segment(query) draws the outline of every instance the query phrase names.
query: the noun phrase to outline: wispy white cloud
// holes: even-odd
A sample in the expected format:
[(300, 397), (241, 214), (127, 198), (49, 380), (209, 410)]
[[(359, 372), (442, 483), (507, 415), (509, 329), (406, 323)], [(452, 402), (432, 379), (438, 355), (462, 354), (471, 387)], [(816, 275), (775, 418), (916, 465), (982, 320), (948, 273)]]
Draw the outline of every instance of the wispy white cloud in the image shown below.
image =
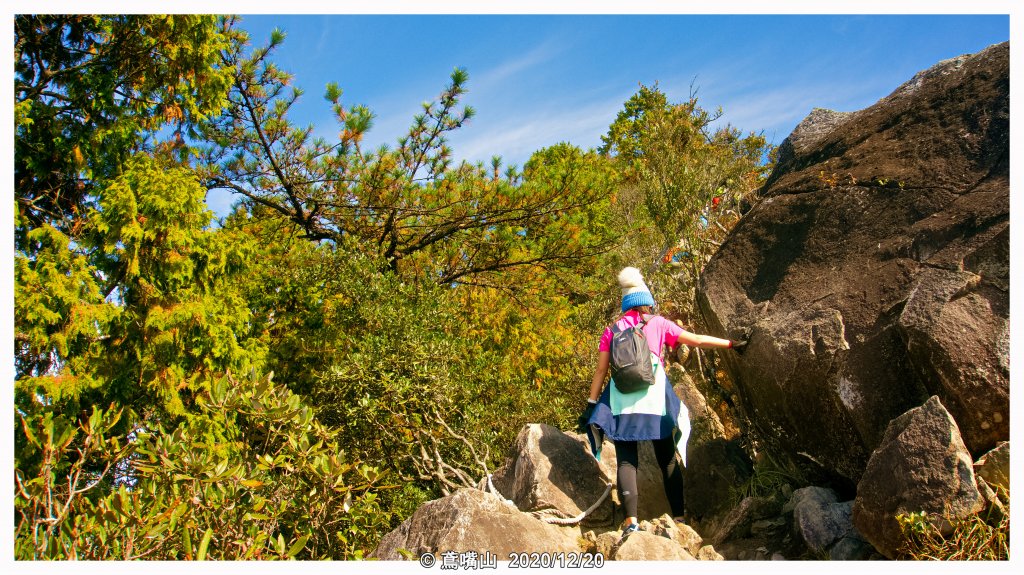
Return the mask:
[(791, 132), (793, 128), (815, 108), (826, 108), (844, 112), (853, 112), (870, 106), (893, 91), (897, 86), (877, 81), (873, 82), (861, 80), (837, 81), (833, 80), (818, 83), (796, 82), (792, 84), (728, 95), (721, 102), (724, 112), (720, 122), (726, 122), (744, 131), (763, 131), (770, 142), (778, 144)]
[[(561, 142), (569, 142), (584, 148), (596, 147), (623, 104), (636, 89), (636, 84), (623, 84), (611, 89), (607, 86), (547, 93), (545, 97), (525, 96), (523, 84), (546, 63), (557, 57), (560, 48), (551, 41), (471, 77), (471, 92), (467, 99), (479, 112), (467, 126), (451, 134), (450, 139), (456, 158), (487, 162), (494, 155), (501, 155), (507, 164), (515, 163), (521, 166), (534, 151)], [(897, 87), (860, 79), (840, 82), (823, 78), (816, 81), (792, 78), (753, 77), (742, 62), (731, 62), (718, 67), (711, 73), (669, 78), (658, 83), (672, 101), (681, 101), (688, 97), (691, 84), (697, 89), (701, 105), (711, 110), (720, 105), (724, 113), (718, 124), (727, 123), (744, 131), (763, 132), (770, 142), (778, 145), (813, 108), (822, 107), (845, 111), (854, 111), (870, 105)], [(395, 94), (371, 107), (378, 115), (365, 143), (369, 147), (376, 147), (383, 143), (393, 147), (397, 138), (407, 132), (414, 115), (421, 111), (419, 103), (437, 95), (428, 91), (422, 94)], [(315, 134), (336, 140), (338, 128), (324, 105), (325, 115), (316, 124)]]
[[(562, 39), (550, 39), (536, 45), (529, 50), (499, 62), (492, 67), (476, 72), (470, 71), (469, 92), (462, 102), (474, 107), (478, 113), (467, 125), (449, 136), (456, 158), (488, 161), (494, 155), (500, 155), (508, 161), (522, 165), (532, 152), (542, 147), (561, 141), (574, 141), (578, 135), (594, 133), (600, 135), (607, 126), (607, 117), (591, 118), (589, 110), (606, 110), (609, 103), (593, 104), (579, 103), (579, 94), (558, 96), (567, 100), (563, 103), (550, 100), (539, 106), (530, 87), (568, 47)], [(372, 107), (377, 116), (366, 142), (376, 147), (383, 143), (393, 147), (397, 138), (407, 132), (415, 115), (422, 112), (421, 103), (433, 99), (441, 89), (440, 85), (422, 94), (396, 94), (378, 102)], [(612, 104), (612, 109), (622, 103), (621, 99)]]
[(542, 148), (562, 142), (568, 142), (583, 148), (597, 147), (600, 140), (629, 94), (618, 94), (614, 96), (584, 100), (570, 97), (559, 101), (549, 101), (542, 109), (518, 110), (485, 117), (476, 125), (468, 126), (464, 132), (452, 138), (455, 155), (470, 161), (487, 161), (494, 155), (501, 155), (507, 164), (515, 163), (522, 166), (532, 153)]
[(829, 102), (833, 101), (834, 95), (830, 87), (801, 85), (782, 87), (761, 91), (754, 91), (735, 98), (730, 98), (720, 103), (723, 109), (723, 115), (718, 123), (726, 123), (744, 131), (764, 131), (767, 138), (775, 144), (780, 143), (799, 122), (815, 107), (830, 107)]
[(331, 42), (331, 19), (327, 18), (320, 19), (321, 33), (317, 42), (315, 50), (315, 54), (319, 56), (323, 54), (325, 49), (329, 46), (329, 42)]
[(827, 108), (845, 112), (857, 111), (871, 105), (897, 88), (898, 82), (876, 77), (845, 77), (838, 72), (834, 62), (825, 57), (810, 56), (784, 76), (762, 71), (764, 63), (753, 59), (714, 63), (713, 67), (689, 77), (674, 77), (660, 84), (671, 100), (679, 101), (687, 98), (692, 85), (702, 106), (710, 110), (720, 106), (724, 112), (717, 124), (723, 125), (727, 123), (745, 132), (763, 132), (770, 143), (779, 144), (814, 107)]
[(492, 68), (472, 77), (472, 90), (477, 93), (486, 93), (504, 87), (511, 81), (537, 67), (549, 62), (564, 50), (563, 46), (551, 39), (542, 43), (525, 53), (504, 61)]

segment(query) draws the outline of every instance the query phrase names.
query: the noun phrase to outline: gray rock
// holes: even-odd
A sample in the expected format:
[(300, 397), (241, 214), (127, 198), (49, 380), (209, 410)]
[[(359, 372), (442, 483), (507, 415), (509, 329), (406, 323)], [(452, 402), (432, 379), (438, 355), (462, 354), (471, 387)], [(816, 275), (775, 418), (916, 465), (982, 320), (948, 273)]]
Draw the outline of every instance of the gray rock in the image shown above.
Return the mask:
[(705, 545), (699, 549), (695, 556), (698, 561), (725, 561), (724, 557), (716, 551), (712, 545)]
[[(654, 453), (653, 447), (648, 440), (639, 444), (639, 467), (637, 471), (638, 515), (639, 520), (656, 518), (665, 514), (671, 514), (671, 509), (666, 496), (661, 471)], [(610, 440), (606, 440), (601, 449), (601, 457), (598, 463), (603, 473), (612, 483), (617, 485), (617, 462), (614, 446)], [(585, 435), (567, 431), (566, 435), (574, 439), (589, 453), (589, 443)], [(613, 489), (609, 499), (621, 507), (617, 489)], [(603, 525), (611, 525), (625, 518), (617, 516), (615, 520)], [(587, 525), (597, 525), (588, 521)]]
[(535, 552), (578, 552), (579, 529), (551, 525), (518, 510), (494, 495), (475, 489), (461, 489), (447, 497), (427, 502), (398, 528), (383, 537), (371, 557), (383, 560), (400, 560), (405, 558), (399, 550), (403, 549), (411, 552), (414, 558), (426, 552), (439, 553), (450, 551), (462, 552), (473, 551), (480, 553), (488, 551), (505, 561), (510, 553), (526, 551)]
[(614, 560), (633, 561), (683, 561), (696, 560), (693, 556), (672, 540), (648, 532), (638, 531), (630, 535), (616, 550), (614, 556)]
[(1009, 385), (1008, 350), (999, 340), (1008, 339), (1009, 321), (1005, 307), (1008, 303), (1000, 300), (1000, 290), (982, 284), (982, 276), (966, 271), (938, 269), (927, 269), (922, 271), (899, 319), (901, 333), (907, 345), (908, 357), (930, 393), (939, 395), (957, 422), (965, 443), (973, 453), (981, 453), (1009, 436)]
[(795, 491), (801, 494), (799, 502), (795, 505), (793, 513), (794, 527), (810, 549), (815, 552), (823, 552), (853, 529), (851, 518), (852, 502), (837, 502), (835, 493), (831, 490), (819, 487), (809, 487)]
[(653, 521), (641, 521), (641, 530), (666, 538), (675, 542), (681, 546), (690, 554), (695, 556), (701, 548), (703, 543), (702, 537), (691, 527), (683, 523), (675, 522), (670, 516), (666, 514)]
[(714, 529), (714, 533), (710, 538), (711, 543), (717, 547), (724, 542), (744, 538), (750, 535), (751, 527), (756, 521), (777, 515), (780, 506), (770, 498), (756, 497), (747, 497), (722, 518)]
[[(504, 466), (493, 474), (493, 482), (496, 489), (523, 511), (547, 510), (562, 517), (576, 517), (599, 499), (610, 481), (598, 463), (579, 442), (554, 427), (543, 424), (531, 424), (524, 427), (519, 434), (511, 455)], [(610, 496), (584, 520), (583, 526), (612, 525), (613, 500)]]
[(842, 112), (821, 108), (813, 108), (809, 114), (796, 126), (791, 134), (780, 144), (778, 152), (778, 163), (788, 162), (799, 154), (805, 153), (830, 133), (839, 125), (845, 122), (854, 114), (850, 112)]
[[(751, 423), (749, 432), (776, 451), (810, 464), (825, 478), (856, 485), (890, 420), (937, 394), (964, 427), (964, 438), (973, 454), (980, 455), (1003, 439), (1008, 417), (1004, 409), (1008, 360), (1008, 331), (1003, 328), (1009, 312), (1009, 47), (1005, 42), (918, 76), (911, 85), (848, 118), (817, 111), (795, 135), (760, 194), (761, 199), (739, 222), (701, 274), (696, 301), (711, 334), (750, 341), (744, 353), (717, 352), (736, 389), (736, 408)], [(913, 293), (931, 269), (981, 278), (938, 304), (924, 292)], [(952, 330), (961, 319), (968, 333)], [(957, 343), (966, 344), (965, 353), (956, 353)]]
[(793, 513), (798, 505), (804, 501), (809, 500), (815, 500), (823, 504), (834, 503), (838, 501), (837, 496), (833, 490), (826, 488), (812, 486), (794, 490), (789, 499), (782, 509), (782, 513)]
[(753, 470), (752, 463), (737, 440), (713, 439), (705, 441), (688, 444), (688, 464), (684, 471), (684, 482), (685, 504), (687, 514), (698, 519), (719, 515), (729, 511), (729, 506), (733, 501), (733, 491), (751, 477)]
[(856, 531), (843, 537), (830, 548), (828, 554), (829, 559), (835, 561), (857, 561), (870, 559), (876, 552), (869, 542), (865, 542)]
[(1010, 483), (1010, 446), (1008, 441), (1004, 442), (1000, 442), (995, 448), (984, 455), (976, 461), (974, 465), (975, 473), (986, 481), (990, 486), (1003, 488), (1008, 491)]
[(939, 529), (948, 529), (949, 525), (939, 518), (964, 518), (983, 510), (984, 500), (976, 485), (971, 457), (963, 443), (955, 422), (938, 398), (933, 396), (921, 406), (910, 410), (891, 422), (878, 448), (874, 451), (857, 489), (857, 494), (853, 507), (853, 522), (864, 538), (886, 557), (896, 558), (903, 539), (896, 517), (901, 514), (923, 511), (936, 518)]

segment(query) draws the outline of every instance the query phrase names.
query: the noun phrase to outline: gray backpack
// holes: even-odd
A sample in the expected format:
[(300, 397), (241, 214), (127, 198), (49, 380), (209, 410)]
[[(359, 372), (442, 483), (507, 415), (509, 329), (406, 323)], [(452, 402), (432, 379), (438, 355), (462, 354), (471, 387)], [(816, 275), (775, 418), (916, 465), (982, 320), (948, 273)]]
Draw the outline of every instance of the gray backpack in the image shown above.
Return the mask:
[(622, 393), (631, 393), (644, 390), (655, 383), (650, 350), (643, 329), (647, 322), (641, 315), (642, 323), (622, 330), (618, 327), (617, 322), (610, 327), (613, 334), (610, 351), (610, 364), (612, 378), (617, 389)]

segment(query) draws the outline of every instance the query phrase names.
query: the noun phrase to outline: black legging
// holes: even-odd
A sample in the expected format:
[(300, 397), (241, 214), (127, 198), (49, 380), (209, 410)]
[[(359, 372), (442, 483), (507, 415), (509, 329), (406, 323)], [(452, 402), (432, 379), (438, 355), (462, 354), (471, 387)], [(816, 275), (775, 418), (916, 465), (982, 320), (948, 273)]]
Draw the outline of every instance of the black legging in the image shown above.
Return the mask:
[[(637, 517), (638, 497), (637, 491), (638, 441), (614, 441), (617, 463), (617, 481), (620, 498), (623, 503), (627, 517)], [(662, 472), (664, 487), (674, 517), (682, 517), (684, 512), (683, 475), (676, 458), (675, 444), (670, 436), (662, 439), (652, 441), (657, 460)]]

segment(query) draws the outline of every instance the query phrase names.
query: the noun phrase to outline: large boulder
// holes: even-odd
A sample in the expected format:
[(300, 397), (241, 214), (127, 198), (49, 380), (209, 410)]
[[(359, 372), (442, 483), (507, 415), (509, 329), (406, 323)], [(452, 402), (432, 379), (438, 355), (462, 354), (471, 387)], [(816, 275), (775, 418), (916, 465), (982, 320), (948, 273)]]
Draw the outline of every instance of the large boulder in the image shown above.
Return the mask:
[[(503, 467), (495, 472), (492, 480), (496, 489), (523, 511), (546, 511), (554, 516), (576, 517), (598, 501), (611, 481), (597, 461), (579, 441), (546, 424), (529, 424), (520, 431), (510, 456)], [(583, 520), (585, 526), (610, 525), (613, 521), (613, 499), (610, 495)]]
[(936, 526), (944, 530), (950, 527), (948, 520), (965, 518), (984, 509), (985, 501), (976, 484), (972, 459), (963, 442), (955, 422), (937, 396), (932, 396), (922, 406), (910, 410), (890, 423), (878, 448), (874, 451), (858, 486), (853, 508), (853, 524), (878, 551), (890, 558), (897, 558), (904, 539), (897, 518), (901, 514), (924, 512), (937, 521)]
[(684, 483), (685, 505), (687, 515), (695, 519), (704, 520), (729, 512), (731, 506), (735, 503), (734, 494), (753, 474), (753, 465), (743, 449), (739, 439), (729, 440), (719, 438), (691, 443), (688, 447), (688, 465), (684, 471)]
[(949, 407), (971, 452), (978, 456), (1008, 438), (1009, 188), (1009, 50), (1005, 42), (976, 54), (938, 63), (869, 108), (848, 115), (815, 110), (783, 144), (777, 165), (760, 195), (762, 199), (745, 215), (704, 270), (698, 290), (698, 304), (711, 333), (733, 339), (750, 339), (744, 354), (722, 352), (723, 363), (735, 385), (739, 406), (763, 445), (788, 454), (847, 489), (856, 484), (891, 420), (935, 394)]
[(414, 558), (426, 553), (462, 552), (474, 551), (481, 554), (488, 551), (500, 561), (507, 561), (510, 553), (529, 552), (579, 552), (578, 540), (580, 536), (580, 528), (569, 528), (552, 525), (519, 510), (495, 495), (474, 489), (462, 489), (447, 497), (427, 502), (400, 526), (383, 538), (371, 556), (383, 560), (397, 560), (406, 559), (399, 550), (407, 550)]
[(691, 424), (691, 432), (687, 444), (687, 466), (683, 469), (686, 516), (699, 520), (720, 513), (725, 513), (733, 502), (733, 494), (752, 474), (752, 464), (742, 447), (738, 438), (728, 438), (724, 425), (717, 413), (708, 403), (705, 394), (684, 370), (676, 368), (670, 371), (674, 390), (688, 410)]
[[(637, 471), (638, 519), (652, 519), (671, 512), (665, 491), (662, 474), (650, 441), (640, 442), (638, 451), (639, 465)], [(617, 461), (613, 441), (606, 439), (601, 449), (599, 465), (606, 478), (617, 486)], [(609, 498), (619, 507), (612, 523), (617, 524), (625, 519), (617, 489), (613, 489)], [(591, 458), (588, 440), (584, 434), (569, 433), (565, 434), (575, 439)], [(585, 525), (596, 524), (593, 520)]]
[[(1006, 305), (1001, 296), (990, 286), (981, 285), (983, 277), (969, 271), (938, 269), (927, 269), (922, 271), (899, 319), (899, 326), (907, 345), (909, 359), (930, 391), (939, 395), (957, 420), (965, 443), (977, 455), (1009, 437), (1009, 329), (1008, 310), (995, 310), (992, 305)], [(997, 236), (990, 243), (1003, 244), (1008, 250), (1008, 237)]]

